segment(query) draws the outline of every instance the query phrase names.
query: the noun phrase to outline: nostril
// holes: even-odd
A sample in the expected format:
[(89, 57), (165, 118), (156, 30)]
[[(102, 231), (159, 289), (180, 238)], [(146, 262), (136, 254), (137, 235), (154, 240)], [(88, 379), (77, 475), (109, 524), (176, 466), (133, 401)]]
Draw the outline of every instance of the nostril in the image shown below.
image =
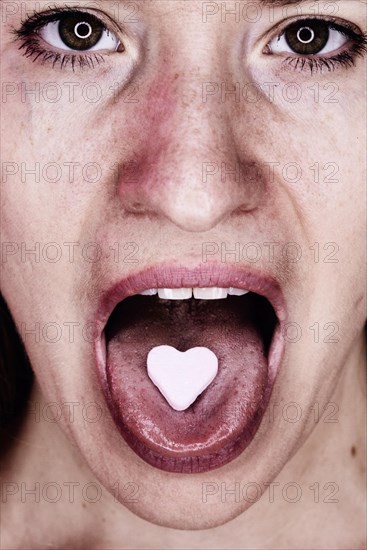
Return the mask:
[(128, 211), (131, 213), (137, 213), (142, 214), (140, 213), (146, 212), (147, 208), (146, 207), (143, 203), (139, 202), (135, 202), (131, 204), (130, 204), (128, 208)]
[(258, 205), (254, 203), (255, 204), (244, 204), (234, 209), (231, 213), (231, 215), (236, 216), (241, 216), (245, 214), (247, 215), (248, 214), (258, 208)]
[(135, 209), (133, 210), (139, 211), (143, 210), (144, 207), (142, 203), (138, 202), (136, 202), (132, 204), (132, 209)]

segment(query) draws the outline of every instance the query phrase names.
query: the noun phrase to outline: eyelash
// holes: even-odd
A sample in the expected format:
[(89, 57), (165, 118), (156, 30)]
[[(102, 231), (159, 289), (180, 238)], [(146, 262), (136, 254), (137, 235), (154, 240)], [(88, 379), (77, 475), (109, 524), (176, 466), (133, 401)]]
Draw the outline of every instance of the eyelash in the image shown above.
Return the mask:
[[(57, 21), (62, 13), (73, 12), (79, 13), (84, 11), (74, 7), (67, 8), (53, 9), (46, 13), (34, 12), (32, 16), (23, 22), (20, 29), (14, 31), (17, 39), (21, 41), (20, 50), (24, 50), (23, 55), (28, 58), (32, 58), (33, 63), (40, 59), (41, 64), (51, 61), (53, 69), (57, 64), (63, 70), (69, 63), (74, 71), (77, 64), (82, 69), (86, 67), (92, 68), (104, 61), (104, 55), (99, 53), (87, 54), (62, 53), (49, 50), (41, 46), (39, 41), (33, 34), (49, 23)], [(295, 54), (295, 56), (289, 55), (283, 60), (282, 65), (287, 66), (296, 71), (302, 71), (307, 70), (311, 72), (333, 71), (340, 67), (347, 68), (355, 65), (356, 58), (364, 55), (367, 51), (367, 34), (359, 34), (347, 26), (341, 24), (334, 18), (311, 16), (314, 20), (319, 19), (329, 24), (329, 28), (339, 31), (353, 41), (350, 47), (336, 55), (328, 57), (309, 57)], [(302, 22), (305, 16), (297, 20)], [(285, 28), (278, 36), (285, 32)]]
[(62, 70), (70, 64), (74, 72), (77, 65), (81, 69), (88, 67), (93, 69), (97, 65), (104, 61), (104, 55), (96, 52), (80, 54), (56, 52), (41, 46), (39, 40), (33, 35), (47, 24), (57, 21), (61, 14), (70, 12), (83, 13), (83, 10), (73, 7), (67, 8), (53, 9), (45, 13), (35, 11), (31, 17), (22, 22), (22, 27), (18, 30), (14, 30), (16, 39), (22, 41), (19, 50), (24, 50), (23, 55), (28, 58), (32, 58), (32, 62), (39, 60), (43, 64), (51, 61), (53, 69), (58, 64)]
[[(346, 25), (341, 25), (337, 19), (314, 16), (312, 16), (312, 20), (321, 20), (328, 24), (329, 28), (337, 31), (343, 34), (353, 42), (349, 48), (333, 56), (327, 57), (318, 56), (312, 57), (305, 57), (298, 55), (293, 56), (289, 55), (282, 62), (283, 66), (289, 66), (291, 69), (301, 71), (308, 70), (311, 74), (324, 71), (333, 71), (339, 68), (347, 68), (355, 66), (357, 57), (362, 57), (367, 51), (367, 34), (359, 34)], [(306, 17), (302, 17), (291, 22), (303, 21)], [(279, 36), (286, 31), (285, 29), (277, 35)]]

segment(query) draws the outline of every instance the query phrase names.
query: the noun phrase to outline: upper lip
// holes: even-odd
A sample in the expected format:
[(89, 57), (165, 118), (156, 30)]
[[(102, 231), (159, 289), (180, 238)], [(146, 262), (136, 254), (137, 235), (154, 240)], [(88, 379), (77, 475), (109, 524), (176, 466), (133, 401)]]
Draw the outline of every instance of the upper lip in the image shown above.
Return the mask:
[(271, 304), (280, 323), (284, 323), (287, 317), (287, 309), (281, 286), (274, 276), (254, 267), (240, 267), (232, 265), (222, 265), (217, 263), (203, 264), (191, 268), (181, 265), (173, 265), (167, 262), (140, 271), (111, 284), (102, 294), (97, 313), (97, 321), (99, 328), (103, 331), (112, 312), (119, 302), (130, 296), (138, 294), (144, 290), (151, 288), (211, 287), (234, 287), (248, 290), (265, 297)]

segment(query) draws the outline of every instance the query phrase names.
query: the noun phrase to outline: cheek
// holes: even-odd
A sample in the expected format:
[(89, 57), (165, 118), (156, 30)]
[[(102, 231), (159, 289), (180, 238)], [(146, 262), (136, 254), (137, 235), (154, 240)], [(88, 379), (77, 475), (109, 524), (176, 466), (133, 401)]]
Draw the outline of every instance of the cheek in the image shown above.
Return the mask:
[[(38, 297), (53, 292), (56, 284), (62, 289), (68, 288), (67, 280), (75, 275), (76, 267), (66, 261), (53, 264), (43, 261), (42, 255), (45, 243), (54, 242), (62, 247), (63, 259), (68, 257), (64, 242), (94, 241), (97, 229), (106, 222), (111, 201), (116, 204), (115, 188), (116, 164), (132, 163), (136, 157), (146, 155), (152, 165), (165, 140), (165, 125), (175, 105), (174, 94), (169, 98), (166, 81), (157, 77), (149, 84), (134, 85), (116, 97), (110, 94), (111, 81), (105, 81), (103, 98), (96, 104), (86, 100), (82, 93), (75, 92), (74, 101), (70, 101), (69, 89), (57, 83), (64, 94), (56, 104), (45, 100), (45, 88), (41, 86), (37, 92), (37, 77), (32, 81), (27, 81), (27, 90), (35, 89), (37, 93), (23, 96), (21, 92), (9, 98), (3, 124), (10, 138), (3, 145), (3, 171), (1, 201), (2, 256), (3, 266), (2, 293), (11, 300), (11, 308), (16, 319), (42, 318), (44, 306)], [(146, 172), (138, 162), (138, 172), (134, 167), (134, 176), (141, 180)], [(30, 250), (36, 250), (36, 256), (41, 261), (26, 262)], [(88, 83), (83, 82), (76, 89), (83, 89)], [(15, 119), (20, 122), (15, 129), (12, 123)], [(16, 285), (27, 290), (17, 292)], [(89, 263), (82, 268), (93, 268)]]
[[(43, 226), (47, 219), (52, 219), (58, 209), (62, 209), (62, 222), (72, 212), (79, 214), (79, 207), (93, 199), (93, 195), (105, 196), (112, 191), (117, 168), (132, 166), (136, 176), (139, 180), (147, 165), (153, 166), (168, 137), (167, 122), (171, 117), (176, 101), (174, 91), (168, 91), (167, 77), (162, 78), (166, 67), (161, 66), (153, 80), (137, 81), (123, 89), (116, 88), (117, 75), (103, 75), (100, 80), (83, 80), (70, 83), (59, 79), (52, 83), (45, 82), (44, 77), (16, 83), (16, 93), (8, 98), (4, 126), (9, 138), (3, 147), (5, 196), (15, 211), (17, 204), (27, 202), (27, 211), (42, 212)], [(43, 200), (48, 202), (47, 209), (43, 208)], [(141, 158), (145, 159), (145, 168), (141, 166)], [(14, 119), (20, 122), (14, 127)]]

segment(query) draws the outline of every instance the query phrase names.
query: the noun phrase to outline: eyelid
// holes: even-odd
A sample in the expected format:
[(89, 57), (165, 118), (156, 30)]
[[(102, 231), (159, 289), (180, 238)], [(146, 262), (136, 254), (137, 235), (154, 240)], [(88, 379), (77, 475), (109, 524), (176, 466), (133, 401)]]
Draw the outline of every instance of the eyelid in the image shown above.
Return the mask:
[[(40, 38), (42, 38), (47, 45), (60, 50), (61, 51), (84, 53), (89, 53), (93, 51), (98, 51), (105, 50), (109, 52), (117, 51), (117, 49), (121, 43), (117, 35), (104, 27), (103, 28), (102, 33), (97, 43), (91, 47), (81, 51), (80, 50), (76, 50), (68, 46), (63, 41), (60, 35), (59, 26), (60, 21), (51, 21), (36, 31)], [(85, 19), (87, 18), (83, 15)]]
[(316, 20), (324, 22), (330, 25), (330, 27), (342, 33), (350, 38), (357, 40), (363, 35), (363, 31), (357, 26), (349, 21), (339, 18), (325, 15), (325, 16), (310, 14), (307, 13), (300, 16), (295, 16), (288, 18), (286, 18), (279, 22), (271, 29), (265, 33), (261, 40), (265, 40), (267, 46), (270, 40), (283, 34), (289, 25), (307, 20)]
[(93, 8), (68, 7), (64, 6), (59, 8), (53, 8), (39, 12), (35, 11), (33, 15), (22, 22), (20, 30), (15, 30), (15, 34), (19, 37), (29, 36), (30, 34), (35, 33), (51, 22), (57, 21), (63, 13), (68, 13), (72, 12), (89, 14), (100, 20), (107, 30), (116, 34), (121, 40), (126, 34), (126, 29), (122, 28), (120, 25), (104, 12), (98, 9)]
[[(259, 66), (265, 71), (272, 70), (272, 66), (279, 69), (285, 77), (290, 70), (300, 72), (304, 71), (311, 75), (318, 73), (328, 72), (338, 69), (347, 69), (355, 66), (357, 59), (366, 55), (367, 51), (367, 33), (356, 24), (342, 18), (328, 15), (318, 15), (305, 13), (301, 15), (285, 18), (278, 22), (269, 29), (257, 35), (254, 41), (254, 67)], [(302, 23), (306, 20), (320, 21), (340, 32), (348, 39), (340, 51), (312, 55), (287, 52), (272, 52), (270, 48), (270, 42), (283, 34), (290, 25), (297, 23)], [(273, 63), (281, 62), (281, 66), (277, 64), (269, 66), (269, 58), (274, 58)]]
[[(326, 44), (316, 53), (311, 55), (324, 56), (328, 54), (334, 54), (339, 50), (347, 45), (351, 37), (344, 32), (334, 29), (331, 25), (328, 25), (329, 29), (328, 38)], [(292, 47), (288, 44), (285, 34), (286, 36), (287, 27), (281, 34), (276, 36), (270, 40), (267, 45), (269, 52), (274, 55), (291, 55), (306, 56), (309, 54), (292, 51)], [(305, 20), (305, 27), (307, 28), (309, 20)]]
[[(141, 39), (135, 28), (129, 28), (127, 24), (122, 26), (105, 13), (97, 9), (63, 6), (59, 8), (54, 8), (36, 12), (21, 23), (21, 27), (11, 29), (16, 42), (20, 43), (19, 49), (23, 56), (42, 65), (51, 65), (51, 69), (58, 68), (73, 71), (86, 68), (95, 68), (106, 59), (117, 59), (120, 54), (124, 54), (123, 61), (116, 61), (127, 75), (132, 73), (142, 56)], [(59, 21), (63, 14), (74, 13), (91, 15), (96, 18), (106, 30), (115, 35), (119, 45), (116, 51), (66, 50), (58, 48), (46, 42), (38, 31), (50, 23)]]

